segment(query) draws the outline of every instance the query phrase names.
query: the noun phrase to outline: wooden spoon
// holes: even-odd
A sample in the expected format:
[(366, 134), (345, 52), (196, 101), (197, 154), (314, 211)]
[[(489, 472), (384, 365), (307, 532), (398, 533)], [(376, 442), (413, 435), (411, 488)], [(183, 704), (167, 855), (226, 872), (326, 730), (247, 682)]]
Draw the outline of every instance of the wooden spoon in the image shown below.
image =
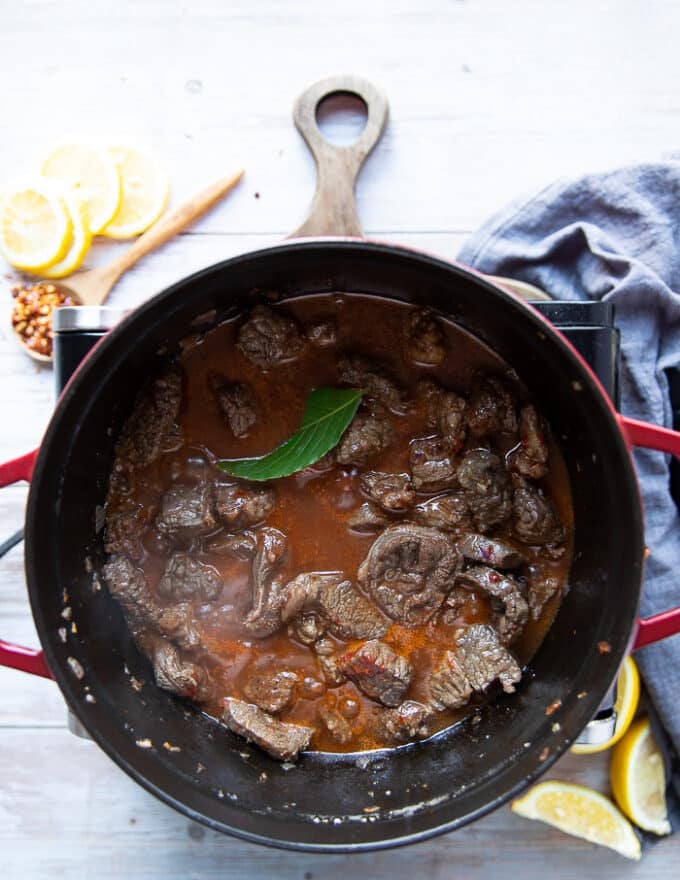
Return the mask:
[[(122, 275), (148, 253), (164, 244), (175, 235), (200, 217), (231, 190), (240, 180), (244, 172), (240, 170), (232, 175), (216, 181), (201, 192), (160, 218), (153, 226), (137, 239), (132, 246), (118, 257), (103, 266), (77, 274), (65, 284), (60, 281), (50, 282), (80, 305), (97, 306), (103, 304), (113, 287)], [(52, 363), (52, 357), (33, 351), (25, 345), (20, 335), (15, 334), (25, 352), (35, 360), (44, 363)]]

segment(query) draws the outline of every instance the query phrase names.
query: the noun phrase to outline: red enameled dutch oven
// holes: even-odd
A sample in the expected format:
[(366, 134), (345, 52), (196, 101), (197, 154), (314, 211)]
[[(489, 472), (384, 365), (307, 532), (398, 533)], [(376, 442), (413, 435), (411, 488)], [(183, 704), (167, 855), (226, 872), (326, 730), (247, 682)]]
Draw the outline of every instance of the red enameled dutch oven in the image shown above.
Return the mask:
[[(348, 76), (317, 83), (298, 100), (294, 119), (316, 158), (320, 177), (310, 216), (296, 234), (344, 237), (295, 240), (219, 263), (171, 286), (134, 311), (95, 347), (62, 394), (40, 449), (0, 466), (0, 485), (31, 480), (25, 528), (27, 588), (43, 651), (0, 642), (0, 664), (56, 679), (70, 708), (94, 739), (128, 774), (161, 799), (210, 827), (262, 843), (316, 851), (354, 851), (405, 844), (462, 826), (511, 798), (541, 775), (570, 745), (597, 710), (627, 652), (680, 631), (680, 607), (646, 620), (637, 619), (644, 554), (643, 516), (630, 450), (636, 444), (680, 456), (680, 434), (618, 416), (591, 370), (565, 338), (520, 298), (464, 267), (409, 249), (361, 240), (353, 196), (354, 181), (364, 160), (379, 138), (387, 118), (387, 102), (371, 84)], [(462, 722), (427, 741), (360, 755), (304, 754), (294, 769), (278, 764), (195, 709), (155, 686), (148, 663), (138, 652), (116, 604), (95, 577), (102, 553), (100, 524), (115, 440), (143, 381), (176, 349), (181, 338), (249, 306), (254, 288), (280, 290), (283, 300), (328, 291), (358, 292), (436, 308), (484, 340), (513, 366), (548, 418), (561, 445), (570, 476), (575, 516), (575, 551), (569, 591), (546, 638), (530, 664), (516, 694), (501, 696), (483, 709), (479, 723)], [(337, 91), (358, 94), (369, 108), (366, 129), (352, 147), (335, 147), (323, 141), (314, 116), (321, 99)], [(63, 633), (65, 603), (71, 608), (78, 632)], [(140, 693), (131, 686), (130, 674), (147, 682)], [(607, 654), (597, 648), (604, 641), (612, 647)], [(162, 743), (177, 745), (181, 751), (169, 752)]]

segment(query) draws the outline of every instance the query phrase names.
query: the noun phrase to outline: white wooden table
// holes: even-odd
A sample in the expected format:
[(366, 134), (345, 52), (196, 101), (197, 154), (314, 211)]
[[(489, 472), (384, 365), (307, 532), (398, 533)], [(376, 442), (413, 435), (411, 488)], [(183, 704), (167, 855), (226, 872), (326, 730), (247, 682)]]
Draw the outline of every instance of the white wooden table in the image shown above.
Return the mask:
[[(563, 175), (671, 155), (680, 148), (679, 4), (673, 0), (546, 3), (541, 0), (454, 2), (447, 0), (316, 0), (241, 0), (74, 2), (16, 0), (0, 4), (0, 181), (30, 167), (34, 154), (71, 133), (138, 140), (151, 146), (169, 168), (174, 202), (242, 163), (248, 174), (237, 192), (207, 218), (129, 274), (112, 294), (111, 305), (133, 306), (183, 275), (222, 258), (275, 241), (299, 224), (313, 192), (314, 166), (290, 119), (293, 99), (313, 81), (334, 72), (361, 73), (382, 87), (390, 99), (391, 117), (384, 137), (365, 169), (358, 188), (359, 213), (368, 234), (453, 256), (467, 234), (511, 197)], [(283, 878), (341, 878), (351, 871), (375, 878), (527, 877), (677, 877), (680, 837), (659, 842), (637, 865), (501, 810), (461, 832), (402, 850), (350, 857), (286, 854), (208, 832), (148, 796), (91, 744), (68, 733), (64, 705), (55, 684), (0, 669), (0, 869), (6, 877)], [(0, 323), (0, 459), (8, 458), (37, 444), (53, 407), (52, 372), (38, 369), (15, 347), (7, 325), (11, 273), (3, 263)], [(24, 589), (22, 546), (0, 560), (0, 635), (25, 643), (36, 643)], [(564, 758), (551, 774), (607, 789), (607, 758)], [(0, 538), (21, 524), (27, 489), (15, 487), (0, 492)], [(89, 264), (99, 263), (122, 246), (113, 242), (96, 246)]]

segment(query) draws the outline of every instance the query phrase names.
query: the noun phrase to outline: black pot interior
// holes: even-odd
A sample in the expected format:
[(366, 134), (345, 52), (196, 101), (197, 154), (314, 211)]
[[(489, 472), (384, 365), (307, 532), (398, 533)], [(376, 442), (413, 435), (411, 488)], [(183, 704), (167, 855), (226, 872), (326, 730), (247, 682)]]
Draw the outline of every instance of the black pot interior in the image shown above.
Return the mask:
[[(567, 345), (529, 308), (470, 273), (439, 260), (397, 248), (363, 243), (318, 241), (285, 245), (225, 262), (184, 280), (134, 312), (100, 344), (69, 386), (47, 432), (35, 474), (27, 520), (27, 564), (32, 608), (49, 663), (72, 709), (99, 744), (139, 782), (172, 805), (213, 827), (266, 843), (296, 848), (349, 850), (403, 843), (459, 826), (495, 807), (540, 774), (573, 740), (598, 707), (628, 646), (637, 606), (641, 574), (642, 532), (639, 501), (630, 459), (607, 405)], [(304, 755), (294, 769), (281, 766), (213, 721), (154, 686), (149, 667), (127, 632), (120, 610), (95, 577), (101, 550), (100, 524), (114, 440), (144, 379), (182, 337), (230, 309), (252, 302), (254, 288), (279, 290), (284, 296), (339, 290), (387, 296), (440, 308), (498, 350), (513, 366), (540, 403), (561, 442), (572, 481), (576, 526), (576, 544), (570, 591), (516, 694), (487, 706), (476, 725), (464, 722), (428, 741), (389, 751), (344, 756)], [(76, 633), (62, 615), (65, 604), (71, 608)], [(613, 650), (602, 654), (597, 643), (608, 642)], [(146, 683), (139, 692), (133, 686), (132, 676)]]

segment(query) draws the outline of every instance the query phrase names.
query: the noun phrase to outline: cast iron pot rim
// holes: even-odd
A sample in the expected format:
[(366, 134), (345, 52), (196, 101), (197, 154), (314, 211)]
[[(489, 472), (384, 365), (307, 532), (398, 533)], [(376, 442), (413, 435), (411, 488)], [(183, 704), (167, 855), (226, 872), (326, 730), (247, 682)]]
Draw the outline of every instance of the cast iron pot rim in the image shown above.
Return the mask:
[[(170, 285), (133, 310), (96, 345), (66, 387), (45, 432), (36, 461), (29, 493), (26, 517), (26, 570), (28, 591), (33, 617), (50, 670), (70, 709), (103, 751), (137, 783), (174, 809), (214, 830), (252, 842), (286, 850), (322, 853), (354, 853), (394, 848), (426, 840), (466, 825), (486, 815), (513, 798), (544, 773), (567, 750), (591, 715), (575, 712), (571, 724), (579, 729), (553, 744), (547, 757), (508, 789), (462, 817), (411, 833), (385, 839), (354, 843), (320, 844), (290, 840), (252, 833), (207, 816), (183, 800), (179, 800), (152, 779), (157, 773), (146, 775), (132, 764), (109, 740), (93, 722), (76, 690), (73, 675), (57, 655), (52, 642), (50, 626), (42, 614), (33, 550), (36, 520), (39, 513), (38, 488), (44, 481), (49, 448), (53, 437), (62, 429), (61, 420), (67, 404), (77, 396), (88, 372), (97, 368), (99, 362), (129, 328), (182, 292), (185, 287), (241, 264), (264, 258), (271, 259), (282, 253), (331, 250), (335, 252), (398, 258), (422, 263), (424, 268), (435, 268), (472, 281), (488, 295), (503, 300), (517, 311), (518, 319), (528, 320), (560, 347), (593, 396), (608, 414), (618, 448), (611, 450), (625, 468), (622, 477), (628, 485), (629, 496), (636, 501), (630, 508), (631, 527), (640, 538), (640, 557), (643, 544), (642, 511), (638, 484), (629, 451), (612, 405), (594, 374), (565, 337), (537, 311), (520, 298), (467, 267), (405, 246), (372, 242), (361, 239), (332, 237), (294, 240), (244, 253), (204, 268)], [(611, 682), (632, 641), (641, 589), (639, 585), (635, 614), (631, 617), (629, 637), (603, 658), (603, 681)], [(590, 701), (584, 699), (581, 704), (584, 711)], [(481, 786), (489, 786), (493, 782), (486, 780)], [(598, 698), (604, 698), (606, 687)]]

